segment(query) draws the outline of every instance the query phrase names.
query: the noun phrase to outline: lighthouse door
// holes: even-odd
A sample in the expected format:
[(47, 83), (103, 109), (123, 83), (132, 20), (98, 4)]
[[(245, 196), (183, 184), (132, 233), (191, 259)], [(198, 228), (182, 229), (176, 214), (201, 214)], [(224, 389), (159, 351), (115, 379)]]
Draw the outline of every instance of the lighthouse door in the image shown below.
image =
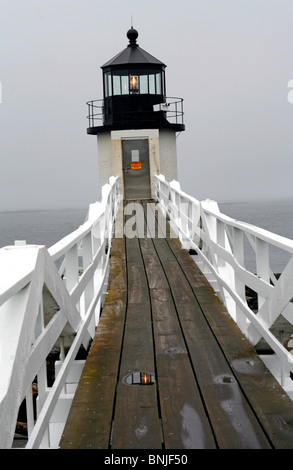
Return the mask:
[(149, 153), (148, 139), (130, 139), (122, 141), (122, 160), (123, 166), (124, 188), (124, 199), (147, 199), (151, 197), (150, 182)]

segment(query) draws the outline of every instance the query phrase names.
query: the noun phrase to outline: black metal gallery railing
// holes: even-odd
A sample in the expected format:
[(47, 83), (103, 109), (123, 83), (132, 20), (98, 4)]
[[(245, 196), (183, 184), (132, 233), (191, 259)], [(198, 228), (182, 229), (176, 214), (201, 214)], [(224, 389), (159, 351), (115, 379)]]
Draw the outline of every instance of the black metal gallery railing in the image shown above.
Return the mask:
[[(131, 120), (135, 120), (140, 112), (146, 120), (153, 118), (156, 118), (156, 113), (160, 113), (170, 124), (184, 125), (183, 98), (167, 97), (165, 103), (158, 104), (154, 106), (152, 111), (130, 111), (128, 110), (124, 111), (119, 110), (119, 112), (113, 113), (112, 118), (115, 119), (119, 114), (119, 120), (123, 120), (127, 121)], [(87, 117), (88, 121), (88, 127), (91, 128), (101, 126), (107, 123), (109, 116), (109, 112), (105, 113), (104, 102), (103, 98), (98, 100), (92, 100), (87, 102), (88, 109), (88, 113)]]

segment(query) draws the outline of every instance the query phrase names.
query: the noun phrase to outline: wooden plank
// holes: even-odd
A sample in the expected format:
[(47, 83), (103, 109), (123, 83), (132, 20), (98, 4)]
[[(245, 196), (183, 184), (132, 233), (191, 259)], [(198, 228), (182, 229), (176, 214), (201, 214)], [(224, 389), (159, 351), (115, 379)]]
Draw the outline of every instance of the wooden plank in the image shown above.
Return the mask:
[(169, 244), (187, 276), (194, 293), (206, 318), (216, 337), (235, 376), (260, 422), (272, 446), (277, 449), (293, 449), (293, 404), (291, 400), (260, 359), (252, 345), (247, 340), (213, 291), (208, 282), (199, 271), (189, 254), (184, 250), (178, 249), (178, 242), (169, 239)]
[[(167, 276), (172, 290), (185, 339), (199, 385), (214, 431), (218, 446), (222, 448), (270, 448), (268, 442), (259, 424), (255, 418), (233, 374), (205, 320), (197, 303), (193, 296), (189, 286), (182, 277), (180, 268), (172, 263), (172, 269), (169, 268), (170, 263), (166, 263)], [(182, 289), (181, 293), (178, 284)]]
[(144, 239), (140, 241), (150, 288), (155, 341), (157, 377), (164, 439), (166, 449), (212, 449), (216, 447), (213, 435), (201, 398), (186, 349), (171, 293), (162, 267), (150, 239)]
[[(223, 448), (270, 448), (269, 443), (244, 396), (239, 385), (216, 340), (204, 316), (184, 273), (178, 263), (166, 240), (162, 239), (153, 241), (165, 271), (176, 307), (187, 348), (190, 355), (197, 379), (214, 431), (218, 447)], [(178, 249), (182, 251), (176, 240), (174, 243)]]
[(126, 308), (126, 273), (124, 239), (113, 239), (110, 274), (108, 286), (108, 292), (98, 327), (87, 358), (63, 433), (60, 443), (60, 449), (108, 449), (110, 440), (115, 392), (120, 358)]
[(152, 327), (148, 287), (143, 263), (137, 238), (126, 240), (127, 254), (128, 292), (128, 304), (119, 379), (117, 387), (117, 393), (112, 433), (111, 448), (116, 449), (162, 449), (162, 440), (161, 425), (158, 411), (157, 390), (157, 385), (128, 385), (126, 379), (130, 374), (144, 372), (155, 374)]
[[(167, 449), (198, 448), (292, 448), (293, 404), (258, 357), (254, 349), (244, 337), (192, 259), (177, 239), (146, 238), (114, 239), (113, 243), (108, 293), (99, 326), (88, 357), (61, 441), (61, 448), (159, 449), (163, 446)], [(144, 371), (155, 374), (156, 383), (152, 385), (129, 385), (127, 381), (130, 373)]]

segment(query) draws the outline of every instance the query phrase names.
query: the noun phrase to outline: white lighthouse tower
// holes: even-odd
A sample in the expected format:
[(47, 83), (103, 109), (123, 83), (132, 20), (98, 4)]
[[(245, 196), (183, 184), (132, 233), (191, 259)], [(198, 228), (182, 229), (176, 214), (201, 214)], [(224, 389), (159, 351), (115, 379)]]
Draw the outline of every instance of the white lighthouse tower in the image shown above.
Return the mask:
[(103, 74), (103, 99), (88, 102), (89, 112), (89, 126), (86, 133), (97, 136), (98, 145), (99, 182), (101, 186), (108, 182), (110, 176), (120, 176), (122, 195), (126, 200), (141, 199), (148, 199), (154, 196), (153, 174), (164, 174), (167, 180), (177, 179), (177, 167), (176, 134), (185, 130), (185, 126), (183, 122), (183, 100), (179, 98), (167, 98), (166, 93), (166, 80), (165, 73), (166, 65), (141, 48), (137, 43), (138, 33), (133, 27), (127, 33), (129, 43), (126, 48), (102, 66)]

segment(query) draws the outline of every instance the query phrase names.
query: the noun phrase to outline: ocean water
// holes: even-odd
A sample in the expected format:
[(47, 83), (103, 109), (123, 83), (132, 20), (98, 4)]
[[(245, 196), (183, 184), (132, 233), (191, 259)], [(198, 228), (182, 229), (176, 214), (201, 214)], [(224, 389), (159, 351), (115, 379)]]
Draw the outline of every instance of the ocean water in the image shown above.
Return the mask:
[(0, 212), (0, 248), (9, 245), (14, 245), (15, 240), (25, 240), (27, 244), (44, 244), (49, 248), (61, 239), (76, 229), (84, 223), (87, 213), (87, 209), (67, 209), (65, 210), (27, 211), (13, 212)]
[(255, 202), (223, 203), (219, 205), (221, 212), (235, 219), (249, 223), (265, 229), (290, 239), (293, 239), (293, 199), (286, 199), (282, 200)]

